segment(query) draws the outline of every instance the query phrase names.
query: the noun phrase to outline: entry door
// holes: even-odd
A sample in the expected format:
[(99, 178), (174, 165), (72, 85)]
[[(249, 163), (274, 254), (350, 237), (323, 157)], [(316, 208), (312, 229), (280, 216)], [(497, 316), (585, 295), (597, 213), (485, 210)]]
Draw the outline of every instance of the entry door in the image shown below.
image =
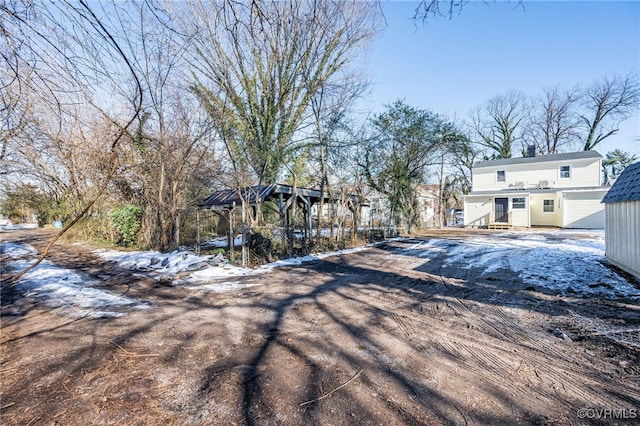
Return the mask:
[(508, 206), (509, 202), (508, 198), (495, 198), (494, 202), (495, 208), (494, 207), (495, 215), (495, 222), (499, 222), (508, 223)]

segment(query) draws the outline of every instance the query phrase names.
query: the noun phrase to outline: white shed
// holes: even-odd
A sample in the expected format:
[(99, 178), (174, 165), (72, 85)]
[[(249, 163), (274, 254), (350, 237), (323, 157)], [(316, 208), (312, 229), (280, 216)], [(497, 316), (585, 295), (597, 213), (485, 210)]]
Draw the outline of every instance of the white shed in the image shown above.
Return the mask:
[(635, 163), (625, 169), (602, 200), (605, 205), (605, 247), (606, 255), (611, 263), (635, 275), (640, 277), (640, 163)]

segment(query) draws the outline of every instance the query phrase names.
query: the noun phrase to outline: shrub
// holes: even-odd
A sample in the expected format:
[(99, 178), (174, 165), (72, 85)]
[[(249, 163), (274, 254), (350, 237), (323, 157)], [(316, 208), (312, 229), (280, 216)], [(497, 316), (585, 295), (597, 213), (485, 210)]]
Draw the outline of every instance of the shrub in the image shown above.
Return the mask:
[(115, 208), (110, 214), (111, 220), (118, 234), (117, 244), (129, 247), (135, 245), (141, 225), (141, 221), (143, 210), (140, 206), (134, 205), (126, 205)]
[(249, 232), (246, 237), (247, 239), (247, 246), (253, 255), (257, 256), (267, 261), (270, 261), (273, 250), (273, 243), (271, 239), (267, 236), (263, 235), (260, 233)]

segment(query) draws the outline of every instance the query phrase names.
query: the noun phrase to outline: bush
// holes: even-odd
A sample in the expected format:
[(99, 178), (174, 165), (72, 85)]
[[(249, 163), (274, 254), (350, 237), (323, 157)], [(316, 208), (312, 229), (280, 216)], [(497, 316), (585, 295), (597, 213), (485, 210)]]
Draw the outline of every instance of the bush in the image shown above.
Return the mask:
[(141, 225), (141, 221), (143, 210), (140, 206), (134, 205), (127, 205), (118, 207), (111, 212), (110, 215), (111, 220), (118, 234), (117, 244), (129, 247), (135, 245)]
[(255, 233), (251, 232), (246, 235), (247, 241), (247, 246), (253, 255), (257, 256), (267, 261), (270, 261), (273, 250), (273, 243), (270, 237), (265, 236), (260, 233)]

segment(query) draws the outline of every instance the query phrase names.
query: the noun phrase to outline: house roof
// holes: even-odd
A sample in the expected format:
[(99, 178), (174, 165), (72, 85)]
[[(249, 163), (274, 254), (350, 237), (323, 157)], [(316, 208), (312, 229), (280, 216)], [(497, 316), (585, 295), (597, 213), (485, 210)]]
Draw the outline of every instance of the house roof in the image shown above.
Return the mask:
[(473, 167), (476, 168), (491, 167), (507, 165), (524, 164), (547, 162), (572, 160), (579, 159), (599, 159), (603, 157), (596, 151), (579, 151), (581, 152), (563, 153), (547, 155), (543, 155), (532, 157), (511, 158), (494, 160), (483, 161), (475, 163)]
[(602, 200), (603, 203), (621, 202), (640, 200), (640, 161), (627, 167), (617, 179), (610, 189), (606, 196)]

